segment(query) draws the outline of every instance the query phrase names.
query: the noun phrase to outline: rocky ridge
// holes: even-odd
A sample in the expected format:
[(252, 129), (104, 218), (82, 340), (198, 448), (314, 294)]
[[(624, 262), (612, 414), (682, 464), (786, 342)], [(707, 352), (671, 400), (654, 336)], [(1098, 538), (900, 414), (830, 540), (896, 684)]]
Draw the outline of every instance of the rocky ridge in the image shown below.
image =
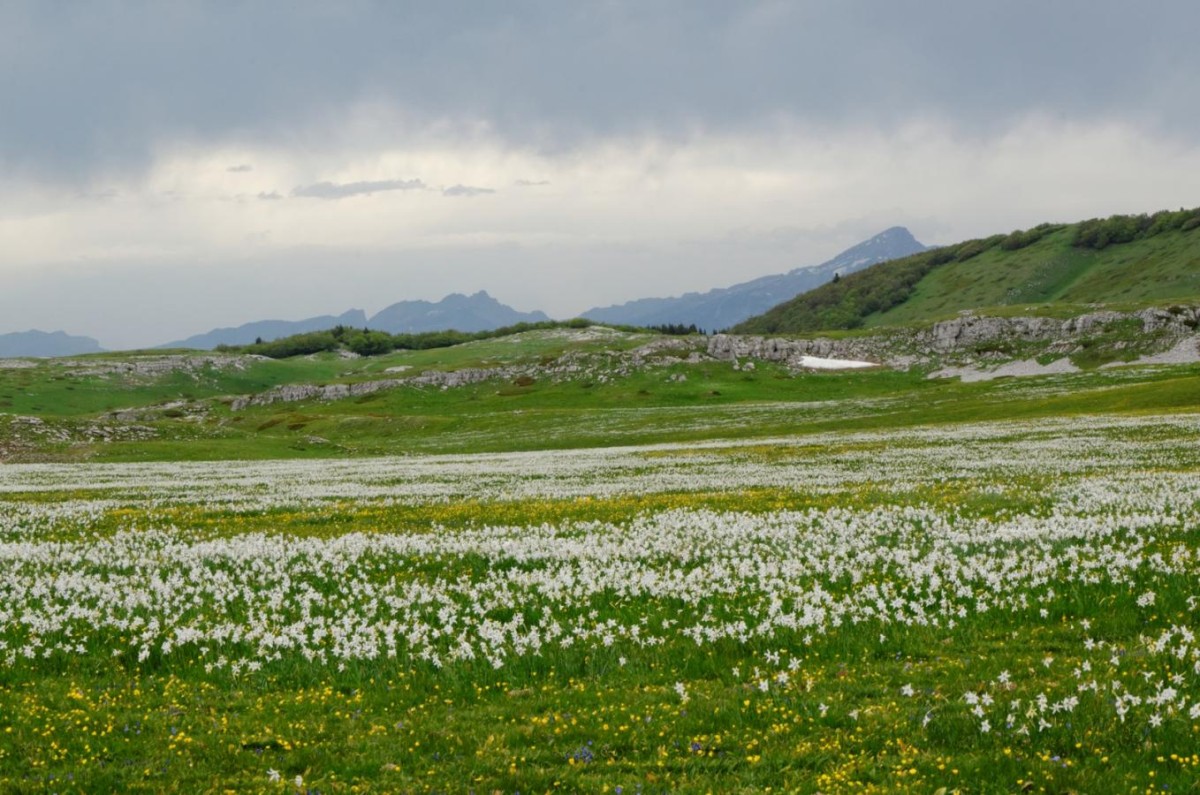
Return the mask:
[(751, 358), (798, 366), (803, 356), (867, 360), (894, 367), (951, 362), (962, 366), (1014, 359), (1013, 353), (1027, 346), (1031, 355), (1045, 354), (1067, 356), (1079, 352), (1097, 338), (1125, 325), (1138, 340), (1112, 340), (1113, 349), (1132, 347), (1149, 356), (1161, 353), (1186, 338), (1194, 336), (1200, 326), (1200, 307), (1179, 306), (1168, 309), (1154, 308), (1125, 313), (1105, 310), (1065, 319), (1029, 316), (1007, 317), (983, 316), (967, 313), (920, 330), (888, 329), (869, 335), (836, 338), (818, 337), (800, 339), (739, 335), (716, 335), (710, 339), (707, 352), (713, 358), (730, 361)]
[(202, 373), (206, 369), (223, 369), (244, 370), (254, 362), (271, 361), (268, 357), (242, 354), (234, 355), (210, 354), (165, 354), (150, 356), (140, 356), (123, 360), (103, 358), (89, 359), (65, 359), (54, 363), (82, 375), (121, 375), (143, 377), (156, 377), (178, 372), (194, 375)]

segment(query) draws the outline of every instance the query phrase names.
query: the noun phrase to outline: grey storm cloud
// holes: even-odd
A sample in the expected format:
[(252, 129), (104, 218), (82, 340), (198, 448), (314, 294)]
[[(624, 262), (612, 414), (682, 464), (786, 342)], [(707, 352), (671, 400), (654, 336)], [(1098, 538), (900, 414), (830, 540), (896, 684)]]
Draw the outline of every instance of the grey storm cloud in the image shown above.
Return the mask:
[(247, 173), (253, 171), (253, 166), (248, 164), (239, 164), (227, 167), (226, 171), (230, 173)]
[(361, 195), (392, 191), (425, 190), (426, 186), (421, 179), (395, 180), (361, 181), (346, 183), (321, 182), (295, 188), (291, 192), (291, 196), (332, 200)]
[(301, 0), (225, 3), (104, 0), (80, 4), (16, 0), (0, 3), (0, 169), (74, 181), (106, 168), (145, 168), (164, 142), (308, 143), (323, 130), (336, 136), (340, 120), (361, 106), (393, 108), (411, 128), (444, 130), (483, 122), (501, 139), (542, 151), (557, 151), (611, 135), (685, 136), (699, 130), (769, 129), (781, 121), (821, 128), (863, 125), (885, 129), (915, 118), (947, 119), (967, 130), (987, 131), (1022, 114), (1039, 113), (1086, 121), (1114, 117), (1159, 127), (1189, 141), (1200, 135), (1200, 47), (1193, 46), (1200, 8), (1193, 0), (1151, 0), (1139, 5), (1113, 0), (928, 0), (810, 0), (731, 3), (720, 0), (679, 0), (573, 3), (545, 0), (386, 3)]
[(445, 188), (442, 192), (444, 196), (457, 197), (472, 197), (482, 195), (495, 193), (495, 189), (458, 184)]

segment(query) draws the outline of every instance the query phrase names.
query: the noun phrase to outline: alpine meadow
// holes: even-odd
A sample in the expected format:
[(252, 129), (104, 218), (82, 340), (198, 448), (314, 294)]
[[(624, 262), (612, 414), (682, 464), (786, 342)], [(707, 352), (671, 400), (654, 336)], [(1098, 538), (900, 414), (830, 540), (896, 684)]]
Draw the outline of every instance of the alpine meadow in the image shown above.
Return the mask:
[[(1067, 302), (904, 323), (773, 339), (604, 327), (588, 321), (525, 324), (480, 334), (391, 335), (345, 328), (210, 353), (174, 351), (4, 361), (0, 522), (0, 780), (7, 791), (320, 792), (590, 791), (599, 792), (1189, 791), (1200, 772), (1200, 645), (1196, 640), (1200, 574), (1200, 372), (1196, 306), (1179, 293), (1162, 306), (1116, 300), (1077, 316)], [(1200, 238), (1187, 231), (1171, 244), (1194, 272)], [(862, 279), (881, 278), (903, 261), (862, 270)], [(919, 280), (909, 302), (932, 292)]]
[(1200, 5), (1195, 0), (901, 3), (884, 0), (538, 0), (421, 2), (2, 0), (0, 13), (0, 795), (544, 795), (1200, 795), (1200, 81)]

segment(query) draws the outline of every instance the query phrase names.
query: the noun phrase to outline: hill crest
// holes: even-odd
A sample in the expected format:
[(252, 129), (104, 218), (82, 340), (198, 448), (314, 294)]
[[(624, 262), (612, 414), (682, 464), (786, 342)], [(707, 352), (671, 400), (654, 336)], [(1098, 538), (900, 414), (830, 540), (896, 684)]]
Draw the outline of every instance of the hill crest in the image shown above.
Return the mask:
[(1043, 305), (1049, 311), (1059, 304), (1106, 304), (1127, 306), (1193, 300), (1200, 296), (1200, 215), (1200, 209), (1088, 220), (1072, 224), (1049, 224), (946, 246), (869, 267), (799, 295), (735, 326), (734, 332), (779, 334), (930, 323), (966, 310), (991, 310), (1011, 306)]

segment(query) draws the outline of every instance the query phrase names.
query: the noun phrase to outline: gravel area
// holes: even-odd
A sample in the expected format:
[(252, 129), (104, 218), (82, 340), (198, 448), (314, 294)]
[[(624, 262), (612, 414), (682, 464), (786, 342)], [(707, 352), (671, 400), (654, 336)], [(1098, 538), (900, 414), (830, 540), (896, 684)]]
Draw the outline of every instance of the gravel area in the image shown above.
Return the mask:
[(1143, 356), (1131, 362), (1112, 362), (1101, 366), (1107, 368), (1134, 365), (1181, 364), (1187, 364), (1200, 362), (1200, 334), (1181, 339), (1174, 347), (1169, 350), (1158, 354)]
[(974, 367), (945, 368), (931, 373), (928, 378), (939, 378), (960, 377), (963, 382), (987, 381), (1002, 377), (1021, 377), (1071, 373), (1080, 371), (1068, 358), (1064, 357), (1044, 365), (1033, 359), (1010, 362), (993, 369), (985, 369)]

